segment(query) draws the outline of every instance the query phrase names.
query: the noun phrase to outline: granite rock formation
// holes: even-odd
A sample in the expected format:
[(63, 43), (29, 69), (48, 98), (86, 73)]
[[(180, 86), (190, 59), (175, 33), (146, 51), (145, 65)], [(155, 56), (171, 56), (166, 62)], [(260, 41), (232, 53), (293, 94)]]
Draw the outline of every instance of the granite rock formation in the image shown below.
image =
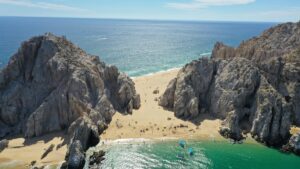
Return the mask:
[(10, 60), (8, 64), (0, 73), (0, 137), (21, 133), (28, 137), (39, 136), (46, 133), (67, 129), (77, 119), (83, 116), (90, 118), (93, 124), (97, 126), (109, 123), (116, 110), (125, 113), (131, 113), (133, 108), (139, 108), (140, 104), (139, 97), (135, 90), (133, 81), (124, 74), (120, 73), (116, 67), (107, 65), (99, 60), (98, 56), (93, 56), (86, 53), (84, 51), (62, 37), (57, 37), (51, 34), (45, 34), (47, 35), (35, 37), (23, 43), (21, 47), (18, 51)]
[(300, 115), (300, 50), (300, 22), (282, 24), (265, 31), (261, 36), (253, 38), (242, 43), (239, 47), (235, 48), (227, 46), (219, 42), (216, 43), (211, 58), (203, 58), (193, 61), (182, 68), (175, 79), (170, 82), (166, 90), (160, 98), (159, 104), (165, 108), (173, 110), (176, 117), (192, 120), (196, 118), (199, 114), (208, 112), (217, 118), (223, 119), (222, 126), (219, 131), (223, 136), (237, 140), (243, 139), (243, 133), (250, 133), (257, 140), (271, 146), (280, 146), (286, 143), (290, 137), (290, 129), (291, 125), (300, 125), (299, 117)]
[(285, 97), (286, 101), (292, 103), (293, 113), (293, 123), (296, 125), (300, 125), (300, 72), (300, 22), (296, 23), (285, 23), (271, 28), (263, 32), (261, 36), (253, 38), (240, 44), (240, 46), (236, 48), (229, 47), (219, 42), (216, 44), (212, 54), (212, 58), (221, 59), (226, 59), (236, 57), (240, 57), (245, 58), (253, 62), (259, 69), (266, 79), (281, 96)]
[(134, 83), (127, 75), (120, 73), (116, 67), (108, 65), (100, 61), (98, 57), (90, 55), (64, 38), (47, 33), (46, 35), (34, 37), (23, 43), (16, 54), (12, 56), (7, 66), (2, 69), (0, 73), (0, 138), (18, 134), (22, 134), (27, 137), (34, 137), (56, 131), (64, 130), (68, 130), (69, 134), (73, 136), (66, 159), (68, 163), (74, 166), (81, 166), (85, 150), (99, 142), (99, 136), (106, 128), (116, 111), (126, 114), (140, 107), (140, 97), (135, 90)]

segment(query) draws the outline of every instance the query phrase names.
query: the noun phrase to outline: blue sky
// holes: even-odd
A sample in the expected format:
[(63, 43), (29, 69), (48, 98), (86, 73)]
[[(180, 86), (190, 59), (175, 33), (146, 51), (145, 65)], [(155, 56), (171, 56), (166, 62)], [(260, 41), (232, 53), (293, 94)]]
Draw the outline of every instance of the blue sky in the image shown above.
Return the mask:
[(0, 0), (0, 16), (30, 16), (53, 17), (72, 17), (95, 18), (115, 18), (138, 19), (180, 20), (207, 20), (230, 21), (273, 21), (277, 22), (296, 21), (300, 21), (300, 0)]

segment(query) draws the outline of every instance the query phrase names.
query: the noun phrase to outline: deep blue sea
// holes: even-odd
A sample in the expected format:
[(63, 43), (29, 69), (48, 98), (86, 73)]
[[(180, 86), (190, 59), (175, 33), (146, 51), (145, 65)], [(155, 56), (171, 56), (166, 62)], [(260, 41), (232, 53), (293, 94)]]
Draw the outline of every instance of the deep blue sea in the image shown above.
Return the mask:
[(120, 70), (125, 72), (131, 76), (139, 76), (178, 67), (200, 57), (209, 56), (216, 41), (221, 41), (229, 45), (236, 46), (242, 41), (258, 35), (264, 30), (276, 24), (274, 23), (257, 23), (235, 22), (217, 22), (183, 21), (161, 21), (139, 20), (96, 19), (51, 18), (10, 17), (0, 17), (0, 67), (3, 67), (8, 61), (9, 57), (13, 55), (17, 50), (22, 42), (33, 36), (43, 34), (46, 32), (51, 32), (57, 35), (64, 35), (70, 40), (91, 54), (99, 56), (101, 60), (107, 63), (116, 65)]

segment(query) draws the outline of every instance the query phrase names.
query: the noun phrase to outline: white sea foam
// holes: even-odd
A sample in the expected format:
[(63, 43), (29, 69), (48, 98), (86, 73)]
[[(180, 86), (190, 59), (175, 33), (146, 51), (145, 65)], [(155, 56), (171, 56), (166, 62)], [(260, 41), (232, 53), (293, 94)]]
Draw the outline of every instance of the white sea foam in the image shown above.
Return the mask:
[(99, 143), (102, 144), (108, 145), (123, 144), (139, 143), (147, 142), (150, 142), (151, 140), (152, 139), (138, 138), (127, 138), (125, 139), (108, 140), (103, 140)]
[(159, 74), (169, 72), (176, 70), (179, 70), (181, 68), (179, 67), (174, 67), (176, 68), (172, 68), (165, 70), (158, 71), (150, 73), (143, 75), (130, 77), (133, 79), (140, 77), (144, 77), (151, 76), (157, 74)]
[(95, 40), (99, 41), (106, 40), (109, 38), (104, 37), (100, 37)]
[(159, 138), (154, 138), (150, 139), (142, 138), (128, 138), (112, 140), (100, 140), (102, 141), (98, 144), (101, 146), (102, 145), (111, 145), (124, 144), (141, 143), (146, 143), (146, 142), (148, 143), (160, 141), (174, 140), (178, 140), (178, 138), (174, 137), (163, 137)]
[(213, 53), (209, 52), (204, 53), (200, 54), (200, 56), (209, 56)]

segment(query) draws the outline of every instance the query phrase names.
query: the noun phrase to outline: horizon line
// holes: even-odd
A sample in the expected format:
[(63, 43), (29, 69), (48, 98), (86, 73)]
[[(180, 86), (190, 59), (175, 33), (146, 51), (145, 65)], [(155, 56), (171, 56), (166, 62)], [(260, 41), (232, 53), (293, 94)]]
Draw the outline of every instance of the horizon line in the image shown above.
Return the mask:
[(0, 15), (0, 17), (5, 18), (3, 17), (8, 17), (14, 18), (12, 17), (19, 18), (47, 18), (66, 19), (89, 19), (108, 20), (116, 20), (141, 21), (166, 21), (189, 22), (226, 22), (231, 23), (229, 22), (235, 23), (239, 22), (240, 23), (279, 23), (293, 22), (295, 23), (300, 21), (253, 21), (255, 20), (251, 21), (231, 20), (196, 20), (190, 19), (185, 20), (177, 19), (158, 19), (152, 18), (154, 19), (146, 18), (115, 18), (89, 17), (78, 17), (60, 16), (12, 16)]

